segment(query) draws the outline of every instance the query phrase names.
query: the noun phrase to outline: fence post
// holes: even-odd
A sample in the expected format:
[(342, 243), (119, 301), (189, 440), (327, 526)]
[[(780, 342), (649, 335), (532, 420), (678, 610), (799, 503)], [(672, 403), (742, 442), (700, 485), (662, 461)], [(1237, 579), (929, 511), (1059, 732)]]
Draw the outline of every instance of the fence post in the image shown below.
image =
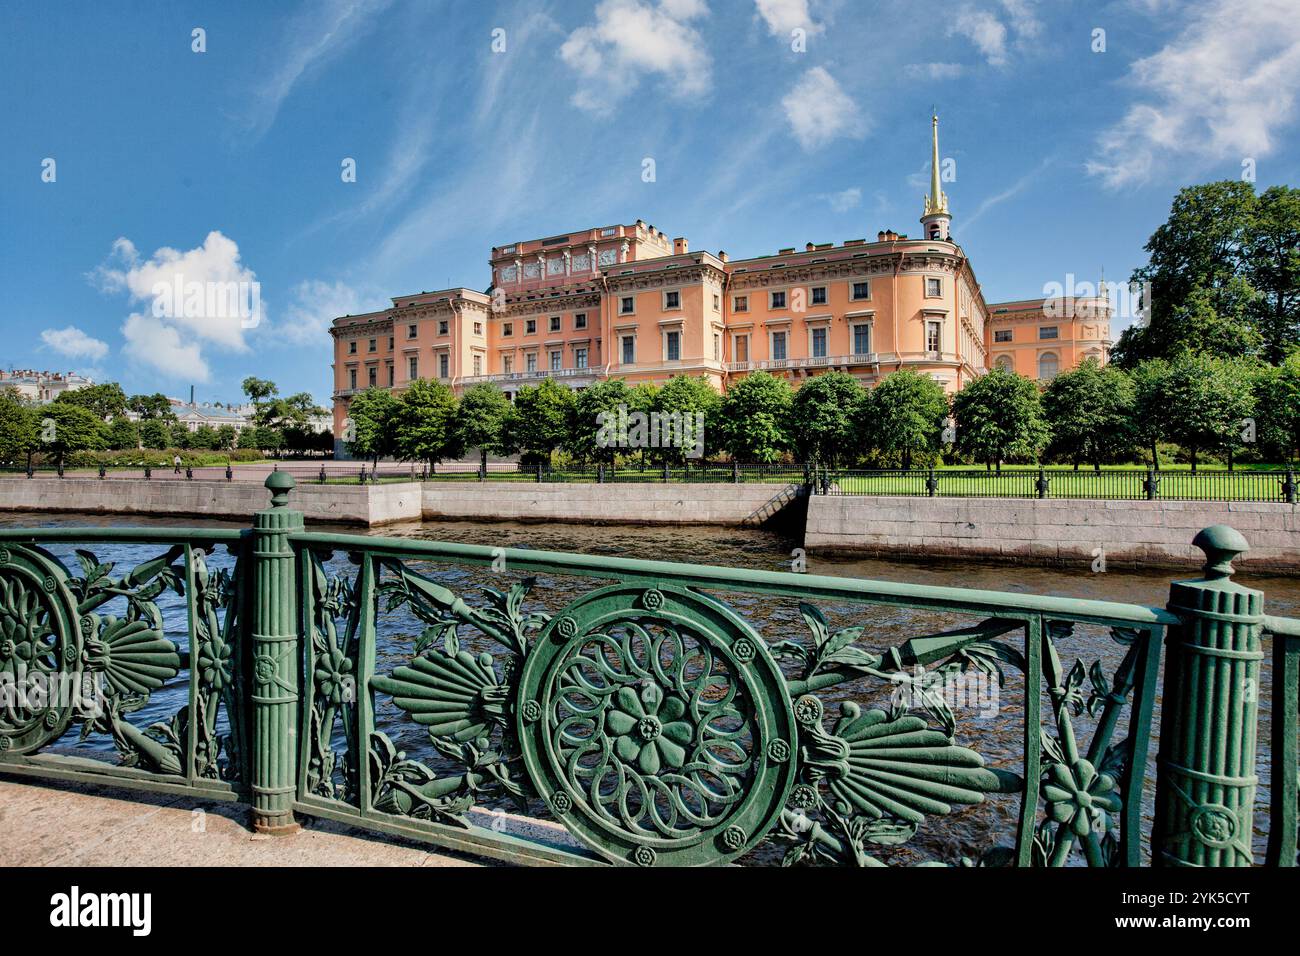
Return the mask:
[(662, 467), (662, 479), (665, 484), (670, 481), (669, 466), (666, 460)]
[(57, 477), (61, 479), (64, 478), (64, 464), (60, 461), (57, 466)]
[(322, 461), (318, 478), (318, 484), (324, 485), (327, 480), (327, 476), (326, 467)]
[(144, 469), (144, 478), (147, 480), (151, 479), (151, 466), (146, 465)]
[(485, 482), (487, 473), (486, 462), (480, 461), (478, 472), (478, 478), (479, 482)]
[(604, 462), (599, 462), (597, 468), (597, 475), (596, 477), (597, 483), (604, 483)]
[(366, 470), (364, 464), (360, 467), (359, 478), (359, 484), (365, 485), (366, 480)]
[(192, 466), (187, 466), (185, 470), (185, 476), (186, 480), (193, 480), (193, 475)]
[(1038, 472), (1038, 477), (1035, 486), (1038, 499), (1044, 499), (1047, 497), (1050, 484), (1048, 479), (1046, 478), (1044, 470), (1041, 467)]
[(935, 469), (932, 466), (928, 471), (928, 476), (926, 482), (926, 488), (928, 497), (936, 497), (937, 494), (938, 482)]
[(225, 477), (228, 482), (233, 481), (233, 469), (229, 461), (225, 470)]
[(99, 465), (98, 476), (100, 480), (104, 480), (106, 477), (106, 467), (102, 461)]
[(1282, 486), (1286, 502), (1292, 504), (1297, 503), (1297, 486), (1295, 474), (1292, 468), (1288, 467), (1285, 480)]
[(740, 483), (740, 470), (738, 461), (733, 461), (732, 476), (733, 484), (737, 484)]
[(253, 826), (256, 831), (275, 835), (295, 832), (298, 828), (291, 809), (296, 787), (297, 730), (299, 723), (300, 636), (298, 622), (298, 585), (295, 552), (287, 536), (303, 529), (303, 513), (287, 507), (289, 493), (295, 483), (291, 475), (276, 470), (266, 480), (265, 485), (271, 492), (271, 508), (255, 512), (253, 524), (253, 599), (251, 629), (253, 660), (252, 718), (252, 755)]
[(1154, 500), (1158, 495), (1159, 478), (1154, 469), (1148, 467), (1147, 476), (1143, 483), (1143, 488), (1147, 500)]
[(1250, 547), (1237, 530), (1219, 524), (1201, 531), (1192, 542), (1207, 555), (1201, 579), (1172, 583), (1168, 607), (1183, 622), (1170, 630), (1165, 664), (1152, 859), (1157, 866), (1251, 866), (1252, 820), (1257, 778), (1255, 773), (1259, 672), (1262, 657), (1263, 593), (1232, 582), (1232, 561)]

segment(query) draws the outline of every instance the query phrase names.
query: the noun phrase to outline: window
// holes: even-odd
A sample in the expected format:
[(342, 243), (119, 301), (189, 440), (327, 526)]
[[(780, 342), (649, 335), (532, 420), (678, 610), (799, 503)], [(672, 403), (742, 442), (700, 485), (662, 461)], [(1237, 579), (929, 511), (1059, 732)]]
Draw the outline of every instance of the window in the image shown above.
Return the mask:
[(582, 330), (587, 328), (587, 317), (586, 313), (576, 313), (574, 317), (574, 328), (578, 330)]
[(418, 378), (418, 356), (410, 356), (408, 359), (408, 380), (414, 380)]
[(664, 292), (664, 301), (663, 308), (666, 310), (673, 310), (680, 309), (681, 306), (680, 291), (673, 290)]
[(773, 360), (785, 360), (787, 356), (786, 341), (786, 332), (774, 332), (772, 335), (772, 354), (771, 356)]
[(377, 339), (372, 338), (368, 340), (368, 352), (373, 353), (377, 351)]
[(513, 334), (513, 322), (504, 322), (502, 325), (502, 337), (511, 337)]
[(720, 295), (715, 293), (712, 298), (713, 304), (713, 309), (715, 312), (720, 310)]
[(620, 308), (620, 314), (632, 314), (634, 311), (634, 298), (630, 296), (621, 297)]
[(628, 365), (634, 364), (635, 360), (635, 336), (625, 336), (621, 338), (621, 363)]
[(526, 371), (529, 373), (535, 373), (537, 369), (537, 353), (531, 352), (526, 355)]
[(786, 309), (786, 291), (775, 291), (770, 293), (770, 308), (774, 310)]
[(576, 348), (574, 351), (574, 362), (575, 368), (584, 369), (588, 368), (588, 350), (585, 348)]
[(388, 387), (392, 388), (395, 383), (395, 371), (394, 367), (391, 363), (387, 365), (387, 381)]
[(548, 327), (549, 332), (557, 332), (561, 331), (561, 316), (550, 316)]
[(562, 369), (562, 350), (553, 350), (549, 353), (550, 365), (550, 371), (558, 371)]
[(811, 305), (825, 305), (827, 302), (827, 291), (826, 287), (813, 287), (811, 290)]
[(811, 335), (812, 357), (825, 357), (827, 354), (827, 330), (824, 328), (816, 328), (811, 331)]
[(449, 378), (449, 353), (443, 352), (439, 354), (439, 377), (443, 379)]
[(716, 333), (713, 336), (713, 358), (716, 362), (721, 359), (721, 338), (720, 334)]
[(942, 297), (942, 284), (940, 278), (926, 277), (926, 297)]
[(1039, 340), (1057, 339), (1059, 336), (1059, 331), (1058, 327), (1039, 327)]
[(483, 334), (483, 323), (475, 321), (473, 325), (473, 334), (480, 336)]
[(867, 355), (871, 353), (871, 326), (868, 324), (858, 324), (853, 326), (853, 351), (855, 355)]
[(747, 362), (749, 359), (748, 351), (749, 335), (737, 335), (734, 339), (734, 353), (736, 362)]
[(537, 328), (537, 324), (535, 319), (526, 320), (526, 327), (525, 334), (530, 335), (536, 334)]
[(357, 342), (353, 340), (348, 342), (349, 348), (348, 350), (349, 354), (357, 354)]
[(1002, 343), (1011, 342), (1013, 339), (1013, 330), (1009, 329), (1004, 330), (994, 330), (994, 342)]
[(861, 281), (852, 283), (852, 299), (857, 300), (864, 300), (870, 298), (870, 283), (865, 281)]
[(733, 312), (748, 312), (748, 296), (733, 296)]
[(933, 353), (937, 353), (941, 351), (942, 336), (942, 323), (938, 321), (928, 321), (926, 325), (926, 351)]
[(1059, 368), (1059, 361), (1057, 355), (1051, 352), (1047, 352), (1040, 355), (1038, 362), (1038, 378), (1042, 381), (1050, 381), (1058, 374)]
[(448, 334), (448, 320), (439, 320), (438, 333), (440, 336), (444, 336)]
[(389, 336), (388, 341), (388, 350), (391, 351), (394, 349), (395, 340), (393, 336)]
[(407, 339), (413, 339), (417, 338), (418, 328), (417, 324), (410, 324), (407, 328)]
[(483, 375), (483, 357), (479, 354), (475, 354), (473, 357), (473, 375), (478, 376)]
[(1009, 372), (1013, 371), (1013, 362), (1011, 356), (1006, 354), (1004, 354), (996, 358), (995, 367)]
[(669, 361), (676, 361), (680, 359), (680, 337), (681, 333), (677, 331), (671, 331), (666, 333), (665, 340), (665, 358)]
[(513, 356), (509, 355), (502, 356), (502, 372), (508, 375), (512, 373), (513, 369)]
[(354, 390), (357, 388), (357, 369), (349, 369), (349, 389)]

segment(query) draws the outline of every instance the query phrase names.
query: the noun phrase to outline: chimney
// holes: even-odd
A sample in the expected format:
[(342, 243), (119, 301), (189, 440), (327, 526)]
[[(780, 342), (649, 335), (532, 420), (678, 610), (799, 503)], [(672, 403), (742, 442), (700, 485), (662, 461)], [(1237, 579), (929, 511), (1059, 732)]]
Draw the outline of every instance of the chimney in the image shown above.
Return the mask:
[(191, 384), (190, 399), (190, 405), (194, 407), (195, 401), (195, 386)]
[(778, 255), (784, 256), (793, 254), (795, 250), (794, 247), (780, 249)]
[(674, 254), (685, 254), (689, 252), (689, 247), (688, 240), (684, 237), (674, 238), (673, 242)]
[(816, 246), (813, 242), (807, 242), (805, 248), (806, 252), (811, 252), (815, 250)]
[(724, 263), (729, 262), (729, 256), (724, 250), (720, 250), (718, 256), (719, 259)]
[(886, 241), (887, 237), (887, 233), (883, 230), (878, 232), (878, 237), (877, 241), (882, 242)]

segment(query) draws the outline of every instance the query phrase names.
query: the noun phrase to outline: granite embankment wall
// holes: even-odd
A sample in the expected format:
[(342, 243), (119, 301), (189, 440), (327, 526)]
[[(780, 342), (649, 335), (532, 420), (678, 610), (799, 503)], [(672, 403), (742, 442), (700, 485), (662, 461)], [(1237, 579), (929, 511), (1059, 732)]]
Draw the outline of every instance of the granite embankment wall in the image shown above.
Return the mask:
[(1108, 568), (1131, 566), (1160, 567), (1201, 566), (1205, 556), (1190, 543), (1199, 530), (1222, 523), (1243, 532), (1252, 549), (1237, 563), (1239, 567), (1300, 573), (1300, 506), (1277, 503), (1237, 502), (919, 498), (815, 496), (809, 500), (804, 544), (810, 553), (844, 552), (887, 556), (954, 557), (1038, 564), (1091, 564), (1101, 548)]
[[(303, 511), (307, 521), (348, 523), (372, 526), (431, 518), (561, 521), (588, 523), (706, 524), (735, 525), (760, 522), (789, 502), (794, 486), (775, 484), (666, 484), (614, 483), (601, 485), (518, 482), (457, 482), (405, 482), (362, 486), (299, 484), (291, 494), (292, 506)], [(0, 480), (0, 510), (130, 514), (227, 518), (249, 522), (253, 513), (269, 505), (268, 491), (258, 482), (159, 480), (125, 480), (16, 478)]]

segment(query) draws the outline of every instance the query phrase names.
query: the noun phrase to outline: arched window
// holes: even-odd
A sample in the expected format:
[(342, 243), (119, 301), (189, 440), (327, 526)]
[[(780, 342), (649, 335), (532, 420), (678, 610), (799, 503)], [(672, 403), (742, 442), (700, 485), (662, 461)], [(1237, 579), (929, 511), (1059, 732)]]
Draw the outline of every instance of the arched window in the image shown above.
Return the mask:
[(1014, 371), (1014, 366), (1012, 358), (1009, 354), (1002, 354), (995, 359), (995, 367), (1010, 372)]
[(1050, 381), (1058, 374), (1059, 368), (1059, 359), (1055, 352), (1045, 352), (1040, 355), (1038, 361), (1038, 379), (1041, 381)]

